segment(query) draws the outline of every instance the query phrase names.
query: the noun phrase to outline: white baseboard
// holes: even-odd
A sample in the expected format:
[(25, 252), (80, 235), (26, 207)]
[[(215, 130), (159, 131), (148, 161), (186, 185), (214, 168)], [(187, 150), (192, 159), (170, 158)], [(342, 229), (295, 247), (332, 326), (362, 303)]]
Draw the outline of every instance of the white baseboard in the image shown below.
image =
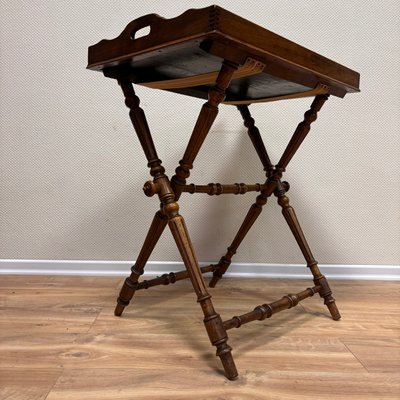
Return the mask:
[[(77, 275), (84, 276), (127, 276), (133, 262), (129, 261), (76, 260), (40, 260), (18, 259), (0, 259), (0, 275)], [(310, 273), (304, 264), (278, 264), (256, 263), (232, 263), (226, 275), (230, 277), (261, 278), (282, 278), (293, 279), (310, 278)], [(351, 265), (329, 264), (320, 264), (320, 269), (328, 278), (337, 279), (380, 280), (400, 280), (400, 265)], [(165, 262), (151, 261), (146, 265), (145, 274), (149, 276), (178, 271), (185, 269), (182, 262)], [(209, 265), (209, 263), (201, 263), (201, 265)]]

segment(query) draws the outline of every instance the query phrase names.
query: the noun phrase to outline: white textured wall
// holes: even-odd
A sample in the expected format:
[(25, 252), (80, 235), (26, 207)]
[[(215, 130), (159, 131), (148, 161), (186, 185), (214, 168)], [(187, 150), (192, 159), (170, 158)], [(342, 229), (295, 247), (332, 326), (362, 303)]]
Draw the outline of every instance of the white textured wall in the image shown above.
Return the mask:
[[(21, 1), (1, 0), (0, 48), (1, 52), (0, 145), (1, 188), (0, 201), (0, 258), (61, 259), (135, 259), (158, 202), (157, 198), (147, 199), (141, 192), (142, 185), (149, 177), (144, 156), (132, 130), (119, 88), (115, 82), (85, 68), (88, 47), (103, 38), (113, 38), (134, 18), (152, 12), (172, 18), (188, 8), (209, 6), (209, 1), (112, 1), (43, 0)], [(362, 92), (340, 99), (332, 97), (323, 108), (308, 137), (288, 168), (285, 178), (290, 181), (292, 188), (289, 194), (317, 259), (322, 263), (371, 264), (400, 264), (399, 94), (400, 90), (400, 4), (399, 0), (369, 1), (358, 0), (346, 1), (232, 1), (220, 0), (220, 5), (296, 42), (360, 72)], [(205, 184), (212, 182), (263, 182), (263, 173), (235, 108), (224, 106), (196, 162), (190, 182)], [(254, 193), (243, 196), (209, 197), (204, 195), (182, 195), (181, 206), (201, 261), (216, 260), (223, 254), (255, 197)], [(138, 91), (161, 157), (170, 176), (182, 154), (202, 101), (139, 87)], [(302, 263), (302, 258), (273, 198), (240, 249), (235, 261)], [(303, 99), (251, 107), (272, 159), (276, 161), (311, 100)], [(169, 232), (165, 232), (152, 260), (179, 260)]]

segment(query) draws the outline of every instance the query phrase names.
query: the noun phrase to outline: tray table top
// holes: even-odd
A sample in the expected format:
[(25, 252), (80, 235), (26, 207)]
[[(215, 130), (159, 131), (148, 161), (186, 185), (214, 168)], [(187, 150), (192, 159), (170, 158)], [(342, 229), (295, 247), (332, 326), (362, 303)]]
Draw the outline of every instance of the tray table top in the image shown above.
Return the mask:
[[(342, 98), (346, 93), (359, 91), (359, 74), (354, 71), (259, 26), (218, 6), (212, 6), (200, 9), (191, 9), (176, 18), (165, 19), (155, 14), (149, 14), (131, 21), (117, 38), (110, 40), (103, 40), (89, 48), (89, 56), (88, 69), (102, 71), (107, 76), (116, 78), (123, 73), (134, 83), (154, 88), (172, 91), (195, 97), (206, 98), (209, 87), (213, 85), (222, 61), (226, 60), (240, 65), (226, 93), (225, 103), (240, 104), (300, 97), (323, 93), (329, 93)], [(145, 27), (150, 27), (150, 34), (135, 38), (136, 33)]]

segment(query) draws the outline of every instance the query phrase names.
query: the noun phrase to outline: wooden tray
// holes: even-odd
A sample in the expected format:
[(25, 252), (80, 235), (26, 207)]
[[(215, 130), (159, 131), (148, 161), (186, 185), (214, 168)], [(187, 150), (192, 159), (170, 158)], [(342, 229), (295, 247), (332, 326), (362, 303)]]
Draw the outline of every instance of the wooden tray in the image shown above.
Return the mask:
[[(224, 59), (240, 65), (228, 89), (225, 104), (239, 104), (307, 96), (323, 93), (328, 93), (341, 97), (347, 93), (359, 91), (359, 74), (322, 56), (240, 17), (218, 6), (211, 6), (203, 9), (192, 9), (173, 19), (165, 19), (155, 14), (146, 15), (130, 22), (117, 38), (110, 40), (103, 40), (89, 48), (88, 69), (102, 71), (107, 76), (116, 78), (122, 74), (130, 77), (132, 82), (153, 88), (162, 89), (202, 98), (207, 98), (208, 88), (213, 85), (216, 76)], [(135, 39), (137, 32), (146, 27), (150, 27), (150, 34)]]

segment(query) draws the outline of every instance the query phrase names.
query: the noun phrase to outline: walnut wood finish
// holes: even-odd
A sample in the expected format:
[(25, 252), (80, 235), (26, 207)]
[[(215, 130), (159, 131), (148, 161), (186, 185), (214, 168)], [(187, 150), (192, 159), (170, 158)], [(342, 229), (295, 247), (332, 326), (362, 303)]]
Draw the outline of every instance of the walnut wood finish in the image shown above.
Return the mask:
[(328, 97), (327, 93), (323, 95), (317, 95), (311, 105), (310, 109), (305, 113), (303, 121), (299, 124), (278, 163), (274, 168), (269, 158), (260, 134), (254, 124), (254, 120), (251, 116), (247, 106), (243, 105), (238, 107), (241, 113), (253, 144), (256, 149), (268, 177), (265, 187), (257, 198), (257, 201), (251, 207), (246, 217), (232, 243), (228, 248), (227, 253), (221, 258), (210, 282), (210, 287), (214, 287), (229, 267), (233, 256), (249, 230), (260, 214), (269, 197), (273, 192), (278, 198), (278, 203), (282, 208), (282, 212), (301, 250), (314, 277), (314, 283), (322, 288), (319, 292), (333, 319), (338, 320), (341, 318), (327, 280), (321, 273), (308, 245), (293, 208), (289, 204), (289, 200), (286, 194), (289, 187), (288, 183), (281, 181), (282, 175), (290, 161), (309, 132), (311, 127), (311, 123), (317, 119), (317, 114), (321, 109)]
[(146, 264), (168, 221), (167, 217), (159, 211), (155, 215), (143, 245), (134, 266), (131, 269), (131, 274), (125, 281), (117, 300), (117, 305), (114, 312), (116, 316), (120, 316), (125, 308), (130, 302), (135, 292), (139, 287), (138, 281), (141, 274), (143, 274), (145, 265)]
[[(269, 157), (259, 131), (251, 115), (247, 105), (243, 105), (237, 106), (240, 112), (244, 121), (244, 125), (248, 128), (248, 134), (266, 172), (267, 179), (260, 196), (258, 196), (256, 202), (252, 205), (245, 218), (226, 254), (221, 258), (210, 282), (210, 287), (215, 287), (216, 283), (220, 280), (231, 264), (232, 257), (236, 252), (239, 246), (262, 211), (262, 207), (266, 204), (268, 198), (274, 193), (279, 197), (288, 191), (290, 186), (287, 182), (281, 180), (283, 173), (290, 161), (309, 132), (311, 128), (311, 123), (317, 119), (317, 114), (329, 96), (328, 94), (320, 94), (315, 97), (312, 103), (309, 110), (305, 113), (303, 121), (299, 123), (277, 165), (274, 167)], [(339, 319), (340, 315), (335, 307), (333, 297), (327, 295), (326, 305), (333, 304), (328, 306), (334, 319)], [(304, 247), (305, 239), (302, 241), (298, 241), (299, 245)]]
[(273, 165), (268, 154), (261, 136), (259, 130), (255, 125), (255, 121), (252, 117), (250, 113), (249, 109), (247, 105), (242, 105), (237, 107), (243, 119), (245, 127), (248, 129), (248, 134), (250, 138), (260, 160), (266, 172), (267, 178), (273, 170)]
[[(225, 273), (230, 266), (233, 255), (236, 253), (239, 246), (258, 217), (261, 213), (263, 206), (267, 203), (267, 199), (273, 191), (274, 188), (271, 189), (271, 184), (267, 179), (261, 194), (256, 198), (256, 202), (251, 206), (231, 245), (228, 247), (227, 252), (219, 261), (218, 268), (214, 271), (213, 276), (209, 284), (211, 287), (215, 287), (217, 283)], [(255, 122), (250, 113), (247, 105), (242, 105), (238, 107), (244, 121), (244, 125), (248, 128), (248, 134), (266, 172), (266, 176), (270, 177), (273, 171), (273, 167), (258, 129), (255, 125)]]
[[(140, 100), (135, 94), (133, 87), (129, 80), (122, 78), (118, 80), (125, 97), (125, 102), (130, 111), (129, 114), (133, 125), (145, 154), (150, 168), (150, 174), (156, 179), (165, 178), (165, 170), (162, 166), (154, 145), (143, 109), (139, 108)], [(120, 316), (125, 308), (131, 300), (137, 287), (139, 278), (143, 273), (144, 267), (163, 231), (168, 221), (167, 217), (162, 211), (158, 211), (155, 215), (141, 250), (135, 264), (131, 269), (131, 275), (126, 279), (118, 297), (116, 308), (114, 312), (116, 316)]]
[[(183, 188), (175, 183), (176, 193), (174, 192), (173, 185), (165, 174), (165, 171), (157, 155), (143, 110), (139, 106), (139, 99), (135, 94), (132, 84), (129, 80), (120, 77), (119, 82), (125, 97), (125, 102), (130, 110), (130, 116), (135, 130), (148, 160), (148, 165), (154, 181), (145, 183), (144, 191), (149, 195), (157, 193), (160, 199), (162, 211), (156, 214), (141, 253), (140, 263), (132, 269), (132, 274), (125, 281), (120, 294), (115, 312), (116, 316), (121, 314), (124, 308), (130, 301), (138, 285), (138, 279), (143, 270), (144, 265), (153, 249), (165, 226), (166, 219), (169, 226), (186, 268), (204, 315), (204, 323), (211, 342), (217, 349), (217, 354), (220, 358), (228, 379), (236, 379), (238, 375), (231, 353), (231, 348), (227, 343), (228, 338), (220, 316), (215, 310), (211, 300), (211, 296), (207, 291), (203, 277), (183, 218), (179, 213), (179, 206), (176, 201), (179, 197)], [(177, 170), (178, 179), (175, 180), (179, 182), (188, 176), (194, 160), (218, 112), (218, 105), (224, 98), (225, 91), (237, 66), (224, 61), (215, 85), (209, 92), (209, 99), (202, 108), (183, 158)]]
[(307, 265), (310, 269), (314, 277), (314, 283), (321, 286), (322, 288), (319, 292), (321, 297), (324, 298), (324, 303), (328, 308), (331, 315), (334, 320), (339, 320), (341, 317), (337, 308), (328, 283), (325, 276), (322, 275), (318, 267), (317, 261), (315, 260), (306, 240), (295, 213), (294, 209), (290, 206), (288, 197), (284, 194), (278, 196), (278, 203), (282, 208), (282, 212), (286, 221), (288, 224), (299, 246), (307, 263)]
[(299, 124), (292, 137), (289, 143), (279, 161), (276, 167), (277, 170), (284, 171), (292, 158), (297, 151), (299, 147), (309, 132), (311, 128), (311, 123), (317, 119), (317, 111), (318, 113), (329, 96), (327, 93), (322, 95), (317, 95), (312, 103), (310, 108), (304, 115), (304, 120)]
[[(263, 72), (237, 81), (239, 90), (229, 93), (229, 100), (255, 100), (280, 95), (300, 94), (313, 89), (321, 83), (329, 87), (330, 93), (342, 97), (347, 93), (359, 91), (359, 74), (350, 69), (226, 10), (218, 6), (211, 6), (200, 9), (192, 9), (175, 18), (166, 19), (154, 14), (145, 15), (130, 22), (117, 38), (110, 40), (103, 40), (89, 48), (88, 69), (99, 71), (127, 66), (132, 70), (131, 78), (135, 83), (144, 84), (166, 80), (191, 77), (218, 70), (219, 59), (226, 59), (243, 66), (248, 56), (265, 65)], [(207, 86), (194, 88), (189, 86), (182, 89), (182, 93), (200, 97), (207, 96)], [(150, 27), (150, 34), (136, 39), (136, 32), (146, 27)], [(271, 92), (271, 82), (268, 78), (274, 75), (274, 88)], [(186, 68), (181, 68), (184, 61)]]
[[(164, 210), (169, 217), (169, 225), (191, 280), (204, 314), (204, 323), (212, 344), (217, 347), (217, 356), (219, 356), (223, 365), (227, 378), (231, 380), (236, 379), (238, 375), (231, 353), (231, 348), (227, 343), (228, 338), (222, 323), (220, 315), (216, 313), (211, 300), (211, 296), (207, 291), (203, 277), (190, 240), (184, 220), (181, 216), (172, 214), (172, 219), (169, 215), (168, 210)], [(233, 74), (238, 66), (224, 61), (216, 80), (215, 86), (209, 90), (209, 99), (203, 106), (201, 110), (186, 150), (178, 168), (176, 170), (176, 174), (171, 181), (175, 201), (179, 198), (191, 169), (202, 144), (212, 125), (218, 112), (218, 105), (225, 99), (225, 91), (228, 86)]]
[[(319, 292), (335, 321), (341, 318), (326, 277), (322, 275), (306, 240), (294, 210), (286, 195), (290, 185), (281, 179), (286, 168), (306, 137), (321, 108), (330, 95), (342, 97), (347, 93), (359, 91), (359, 74), (322, 56), (277, 35), (217, 6), (196, 10), (190, 10), (173, 19), (164, 19), (155, 14), (146, 15), (131, 22), (116, 39), (102, 41), (89, 48), (89, 69), (102, 71), (105, 76), (118, 80), (124, 95), (130, 118), (148, 162), (152, 179), (144, 184), (143, 191), (148, 196), (158, 195), (161, 209), (155, 214), (142, 248), (128, 278), (123, 282), (114, 315), (120, 316), (137, 290), (160, 285), (168, 285), (189, 277), (204, 315), (204, 324), (210, 340), (216, 348), (228, 379), (235, 379), (238, 375), (228, 343), (227, 330), (255, 320), (263, 320), (278, 312), (295, 306), (301, 301)], [(296, 240), (313, 275), (314, 286), (295, 294), (289, 294), (274, 302), (257, 306), (253, 311), (224, 321), (215, 309), (203, 278), (203, 273), (214, 272), (209, 286), (213, 288), (227, 270), (236, 251), (259, 216), (272, 193), (276, 196), (284, 217)], [(197, 185), (186, 183), (195, 160), (217, 116), (219, 104), (237, 105), (252, 143), (262, 164), (266, 178), (263, 184), (246, 184), (242, 183)], [(244, 194), (252, 191), (260, 193), (251, 207), (226, 253), (217, 264), (200, 268), (184, 219), (179, 213), (178, 201), (183, 192), (213, 195), (230, 194)], [(147, 121), (131, 83), (207, 99), (202, 107), (183, 156), (171, 180), (167, 176), (155, 148)], [(253, 103), (302, 97), (316, 96), (293, 134), (278, 163), (274, 166), (270, 159), (261, 136), (247, 105)], [(186, 271), (172, 272), (150, 280), (138, 281), (151, 254), (167, 224), (170, 229), (185, 265)], [(138, 30), (150, 26), (150, 34), (136, 39)]]
[[(324, 300), (334, 320), (338, 320), (340, 316), (326, 278), (320, 272), (303, 234), (293, 209), (290, 205), (286, 194), (290, 184), (281, 181), (282, 173), (309, 131), (310, 126), (327, 97), (317, 96), (306, 114), (303, 122), (299, 124), (278, 165), (273, 167), (258, 129), (246, 105), (238, 106), (251, 140), (257, 152), (267, 177), (266, 183), (253, 185), (237, 184), (230, 185), (212, 184), (204, 186), (186, 185), (193, 163), (218, 113), (218, 105), (223, 101), (225, 91), (237, 66), (225, 62), (222, 66), (215, 85), (209, 92), (209, 101), (203, 105), (186, 150), (174, 177), (169, 181), (158, 157), (143, 110), (139, 106), (139, 101), (129, 80), (121, 78), (119, 82), (125, 96), (125, 102), (130, 110), (130, 117), (148, 161), (153, 181), (146, 182), (143, 189), (147, 197), (158, 193), (161, 203), (161, 210), (156, 213), (138, 258), (131, 270), (131, 275), (125, 281), (117, 301), (115, 315), (120, 316), (131, 300), (136, 290), (159, 285), (167, 285), (189, 277), (204, 314), (204, 323), (211, 342), (216, 348), (228, 379), (236, 379), (238, 375), (227, 340), (226, 330), (240, 326), (245, 323), (270, 317), (275, 313), (294, 306), (300, 301), (318, 292)], [(273, 193), (277, 196), (284, 216), (290, 227), (301, 249), (314, 278), (315, 287), (301, 292), (295, 295), (288, 295), (275, 302), (256, 307), (254, 311), (223, 322), (220, 316), (215, 310), (201, 274), (208, 272), (214, 272), (209, 286), (213, 288), (229, 267), (232, 257), (261, 212), (268, 199)], [(183, 218), (179, 213), (178, 197), (185, 191), (192, 193), (206, 193), (210, 195), (226, 193), (244, 194), (248, 191), (260, 191), (261, 193), (253, 204), (227, 252), (217, 264), (200, 268)], [(168, 224), (186, 267), (186, 271), (167, 274), (149, 281), (139, 282), (139, 278), (152, 251), (167, 224)]]
[[(216, 71), (187, 77), (168, 80), (164, 80), (153, 82), (141, 83), (141, 85), (152, 88), (159, 89), (178, 89), (195, 86), (208, 85), (214, 85), (217, 79), (219, 71)], [(232, 80), (255, 75), (263, 71), (265, 65), (250, 57), (246, 59), (244, 64), (239, 67), (232, 75)]]
[(318, 83), (315, 88), (299, 93), (288, 94), (284, 95), (271, 96), (263, 98), (252, 99), (240, 100), (232, 100), (224, 101), (223, 104), (234, 105), (248, 105), (256, 103), (262, 103), (299, 98), (306, 97), (312, 97), (318, 94), (325, 94), (329, 92), (329, 87), (325, 85)]
[(198, 193), (202, 193), (210, 195), (233, 194), (244, 194), (248, 192), (259, 192), (267, 188), (267, 185), (263, 184), (246, 184), (242, 183), (226, 184), (214, 183), (210, 183), (207, 185), (194, 185), (196, 184), (185, 185), (183, 188), (183, 192), (187, 192), (191, 194)]
[[(180, 280), (186, 279), (190, 276), (187, 270), (184, 271), (174, 272), (167, 273), (169, 274), (164, 274), (160, 276), (153, 279), (141, 281), (137, 286), (136, 290), (144, 289), (148, 289), (155, 286), (162, 285), (167, 285), (172, 284)], [(215, 271), (216, 265), (207, 265), (209, 266), (199, 267), (202, 274)]]
[(214, 271), (213, 276), (209, 284), (210, 287), (215, 287), (217, 283), (230, 266), (233, 255), (236, 254), (238, 248), (241, 243), (246, 235), (257, 219), (261, 212), (263, 207), (267, 202), (267, 198), (264, 194), (260, 194), (257, 198), (255, 203), (251, 206), (239, 230), (228, 249), (226, 254), (219, 260), (217, 269)]
[(171, 180), (172, 185), (177, 201), (183, 191), (186, 180), (190, 175), (190, 171), (193, 167), (193, 163), (218, 113), (218, 106), (225, 98), (225, 92), (238, 65), (225, 61), (222, 65), (221, 69), (216, 79), (215, 86), (210, 89), (208, 94), (209, 100), (203, 105), (183, 157), (175, 171), (176, 173)]
[(220, 357), (227, 378), (233, 380), (237, 378), (238, 374), (231, 352), (232, 348), (227, 343), (228, 337), (220, 315), (216, 313), (211, 300), (211, 296), (207, 290), (189, 237), (186, 226), (182, 217), (178, 215), (168, 221), (173, 235), (187, 270), (197, 296), (197, 300), (200, 304), (202, 308), (204, 316), (204, 322), (210, 341), (217, 349), (216, 355)]
[(270, 317), (278, 312), (294, 307), (299, 304), (299, 302), (309, 297), (311, 297), (316, 293), (321, 291), (322, 287), (317, 285), (311, 288), (307, 288), (307, 289), (296, 294), (289, 294), (274, 302), (269, 304), (265, 304), (257, 306), (254, 310), (245, 314), (239, 316), (235, 316), (228, 320), (223, 322), (225, 329), (228, 330), (234, 328), (238, 328), (244, 324), (257, 320), (263, 320)]

